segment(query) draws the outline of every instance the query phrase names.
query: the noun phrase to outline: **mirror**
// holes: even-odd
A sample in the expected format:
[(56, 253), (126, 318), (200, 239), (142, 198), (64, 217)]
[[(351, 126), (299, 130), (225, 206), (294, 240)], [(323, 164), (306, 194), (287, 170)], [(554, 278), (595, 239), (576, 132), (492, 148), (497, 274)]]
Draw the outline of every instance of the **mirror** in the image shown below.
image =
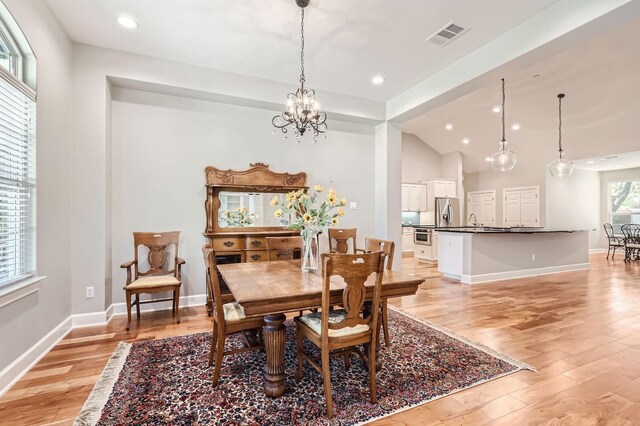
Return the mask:
[(280, 196), (281, 200), (284, 200), (286, 193), (280, 193), (240, 192), (222, 191), (218, 195), (220, 202), (220, 207), (218, 211), (218, 223), (220, 228), (240, 228), (263, 227), (281, 227), (280, 220), (273, 215), (275, 208), (269, 205), (274, 196)]

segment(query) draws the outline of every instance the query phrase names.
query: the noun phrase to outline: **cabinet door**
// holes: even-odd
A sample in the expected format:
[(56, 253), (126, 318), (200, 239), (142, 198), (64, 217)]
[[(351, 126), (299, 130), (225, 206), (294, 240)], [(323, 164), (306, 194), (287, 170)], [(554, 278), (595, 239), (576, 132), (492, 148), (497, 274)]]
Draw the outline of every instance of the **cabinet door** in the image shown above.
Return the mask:
[(410, 209), (410, 185), (404, 184), (402, 184), (402, 191), (401, 195), (402, 203), (402, 211), (409, 211)]
[(404, 252), (413, 251), (414, 247), (413, 234), (403, 234), (402, 241), (402, 251)]
[(513, 227), (520, 226), (521, 222), (521, 191), (517, 190), (509, 190), (505, 191), (504, 210), (504, 226), (509, 227)]
[(426, 211), (426, 187), (423, 185), (410, 185), (409, 192), (409, 200), (410, 198), (409, 206), (410, 211)]
[(456, 198), (456, 182), (444, 182), (443, 184), (445, 196), (451, 198)]
[(480, 211), (480, 216), (478, 216), (480, 224), (484, 226), (494, 226), (495, 224), (496, 209), (495, 204), (495, 197), (493, 193), (483, 194), (482, 193), (480, 203), (481, 204)]
[(521, 226), (528, 227), (535, 227), (539, 226), (538, 210), (538, 193), (537, 189), (527, 189), (521, 191), (520, 195), (521, 201)]

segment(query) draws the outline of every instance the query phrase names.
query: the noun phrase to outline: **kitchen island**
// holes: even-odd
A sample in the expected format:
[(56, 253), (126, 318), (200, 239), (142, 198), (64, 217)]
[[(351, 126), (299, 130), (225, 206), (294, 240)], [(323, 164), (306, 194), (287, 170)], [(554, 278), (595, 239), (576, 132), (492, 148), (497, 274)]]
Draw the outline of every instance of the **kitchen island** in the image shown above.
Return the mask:
[(507, 228), (464, 227), (460, 228), (436, 228), (439, 234), (438, 253), (438, 269), (446, 277), (468, 284), (473, 284), (542, 275), (561, 272), (589, 269), (588, 248), (588, 230), (578, 230), (543, 228)]

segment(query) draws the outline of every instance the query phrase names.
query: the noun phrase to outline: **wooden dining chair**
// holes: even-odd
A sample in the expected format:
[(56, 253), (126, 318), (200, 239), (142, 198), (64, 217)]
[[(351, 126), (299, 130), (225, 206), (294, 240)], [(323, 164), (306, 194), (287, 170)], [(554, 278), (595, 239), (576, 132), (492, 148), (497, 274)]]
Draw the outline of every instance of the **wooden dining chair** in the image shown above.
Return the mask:
[(302, 237), (298, 236), (289, 236), (285, 237), (266, 237), (266, 246), (268, 253), (268, 260), (291, 260), (295, 258), (300, 258), (302, 250), (303, 242)]
[[(214, 304), (209, 277), (209, 269), (208, 254), (214, 250), (208, 245), (204, 245), (202, 249), (205, 267), (206, 298), (207, 298), (206, 304), (208, 313), (208, 316), (213, 316)], [(236, 301), (231, 292), (219, 273), (216, 270), (220, 286), (222, 302), (223, 304)]]
[(342, 253), (344, 254), (349, 253), (349, 240), (352, 240), (351, 249), (351, 253), (356, 253), (356, 240), (357, 228), (328, 228), (329, 250), (332, 253)]
[[(391, 271), (393, 264), (393, 260), (395, 249), (395, 243), (392, 241), (384, 240), (368, 237), (365, 240), (365, 249), (357, 249), (358, 252), (368, 253), (380, 251), (384, 252), (386, 255), (386, 269)], [(381, 323), (383, 330), (385, 345), (387, 347), (391, 346), (390, 336), (388, 326), (389, 321), (388, 318), (388, 301), (386, 298), (381, 301)]]
[[(262, 336), (262, 326), (264, 326), (264, 317), (260, 316), (246, 316), (241, 305), (236, 302), (227, 303), (223, 303), (217, 271), (215, 253), (212, 249), (207, 255), (208, 263), (207, 271), (209, 276), (210, 290), (213, 295), (214, 309), (212, 334), (209, 359), (209, 366), (214, 365), (214, 371), (212, 383), (214, 387), (218, 384), (223, 359), (225, 355), (231, 355), (247, 351), (263, 349), (264, 347)], [(244, 343), (244, 347), (225, 351), (225, 346), (226, 336), (236, 333), (258, 329), (259, 340), (257, 344), (251, 344), (243, 332)]]
[[(334, 414), (331, 390), (331, 383), (329, 357), (338, 355), (344, 357), (346, 367), (349, 368), (349, 356), (352, 351), (363, 357), (368, 366), (370, 397), (371, 403), (377, 403), (376, 388), (376, 344), (382, 276), (385, 255), (381, 252), (361, 254), (323, 254), (322, 311), (299, 316), (294, 319), (296, 324), (298, 365), (295, 378), (300, 381), (302, 373), (303, 361), (307, 360), (323, 377), (328, 417), (332, 418)], [(342, 292), (342, 309), (332, 311), (330, 303), (331, 279), (334, 275), (342, 277), (346, 285)], [(371, 313), (365, 310), (366, 287), (365, 283), (373, 273), (376, 273)], [(312, 357), (303, 352), (304, 337), (320, 349), (320, 364), (317, 357)], [(358, 349), (356, 345), (368, 345), (367, 353)]]
[[(143, 304), (167, 301), (172, 301), (172, 311), (178, 324), (180, 323), (179, 302), (181, 283), (181, 266), (186, 262), (178, 257), (179, 231), (161, 233), (145, 232), (134, 232), (134, 260), (128, 262), (121, 265), (122, 268), (127, 270), (127, 280), (124, 289), (126, 293), (127, 314), (128, 318), (126, 328), (129, 332), (131, 320), (131, 307), (136, 306), (137, 318), (140, 319), (140, 305)], [(139, 295), (144, 293), (153, 294), (171, 291), (173, 296), (169, 298), (141, 301)], [(140, 246), (144, 246), (148, 252), (146, 262), (150, 266), (147, 271), (140, 271), (141, 263), (138, 258)], [(172, 264), (167, 259), (171, 246), (174, 246), (175, 254)], [(131, 296), (135, 296), (135, 302), (131, 302)], [(169, 270), (169, 266), (174, 268)]]

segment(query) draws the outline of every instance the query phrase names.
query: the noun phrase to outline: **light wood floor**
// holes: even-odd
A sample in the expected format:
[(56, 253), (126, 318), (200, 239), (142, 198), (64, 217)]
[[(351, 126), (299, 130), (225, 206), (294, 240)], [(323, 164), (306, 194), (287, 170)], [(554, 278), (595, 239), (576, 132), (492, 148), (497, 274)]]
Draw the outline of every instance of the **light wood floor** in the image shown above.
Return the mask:
[[(621, 259), (606, 261), (603, 255), (593, 255), (591, 270), (472, 286), (466, 286), (441, 278), (434, 268), (411, 259), (402, 260), (405, 271), (429, 278), (416, 295), (392, 301), (395, 305), (538, 368), (538, 373), (522, 371), (378, 421), (377, 425), (479, 424), (504, 425), (546, 424), (551, 425), (640, 425), (640, 263), (624, 264)], [(203, 307), (183, 309), (183, 323), (176, 326), (166, 312), (145, 314), (138, 326), (134, 322), (131, 333), (124, 332), (125, 319), (116, 317), (108, 326), (74, 330), (0, 400), (0, 423), (9, 425), (36, 424), (70, 424), (79, 411), (117, 342), (158, 338), (210, 330), (210, 322)]]

